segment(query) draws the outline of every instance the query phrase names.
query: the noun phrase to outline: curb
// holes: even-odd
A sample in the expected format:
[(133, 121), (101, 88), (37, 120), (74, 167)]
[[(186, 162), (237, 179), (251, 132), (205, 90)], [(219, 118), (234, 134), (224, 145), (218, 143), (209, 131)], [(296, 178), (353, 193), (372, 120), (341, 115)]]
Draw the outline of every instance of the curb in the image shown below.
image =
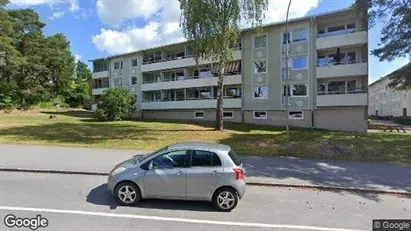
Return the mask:
[[(292, 184), (287, 184), (273, 183), (263, 182), (251, 181), (246, 183), (248, 185), (255, 186), (278, 187), (298, 188), (305, 189), (314, 189), (328, 191), (346, 191), (360, 193), (367, 193), (382, 194), (397, 195), (402, 196), (411, 197), (411, 192), (398, 191), (386, 190), (379, 190), (359, 188), (342, 187), (328, 186), (312, 185)], [(35, 173), (58, 174), (80, 175), (101, 176), (107, 176), (110, 174), (106, 172), (87, 171), (73, 170), (42, 169), (17, 168), (6, 168), (0, 167), (0, 172), (18, 172)]]

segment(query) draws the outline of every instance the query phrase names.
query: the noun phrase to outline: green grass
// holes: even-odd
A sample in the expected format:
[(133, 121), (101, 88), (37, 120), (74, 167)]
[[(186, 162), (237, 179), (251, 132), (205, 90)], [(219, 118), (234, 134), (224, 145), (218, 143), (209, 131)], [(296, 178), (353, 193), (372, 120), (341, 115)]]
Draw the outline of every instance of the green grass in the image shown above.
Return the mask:
[[(214, 123), (210, 122), (164, 121), (137, 121), (101, 122), (95, 121), (93, 113), (84, 111), (66, 112), (59, 112), (56, 120), (49, 119), (50, 112), (28, 111), (30, 112), (13, 112), (9, 114), (0, 113), (0, 143), (71, 146), (76, 147), (85, 147), (127, 149), (154, 150), (171, 143), (185, 141), (202, 141), (229, 144), (237, 153), (247, 155), (274, 156), (285, 156), (285, 129), (260, 125), (225, 123), (225, 130), (222, 132), (213, 130)], [(297, 157), (319, 159), (348, 160), (393, 163), (411, 165), (411, 133), (386, 132), (371, 130), (366, 134), (358, 134), (317, 130), (292, 128), (290, 134), (292, 156)]]

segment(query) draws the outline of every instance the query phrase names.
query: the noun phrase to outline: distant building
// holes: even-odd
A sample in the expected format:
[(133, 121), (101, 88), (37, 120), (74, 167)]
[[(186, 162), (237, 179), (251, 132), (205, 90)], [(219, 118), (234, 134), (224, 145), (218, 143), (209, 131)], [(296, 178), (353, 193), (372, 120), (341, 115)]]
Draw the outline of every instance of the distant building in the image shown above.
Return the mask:
[(394, 90), (388, 87), (390, 81), (387, 75), (370, 84), (369, 87), (369, 102), (368, 113), (369, 115), (388, 116), (411, 116), (411, 91), (402, 91)]
[[(368, 33), (366, 27), (366, 13), (360, 13), (351, 8), (338, 11), (290, 20), (288, 37), (286, 34), (284, 21), (263, 26), (263, 33), (257, 35), (254, 30), (246, 29), (241, 31), (241, 45), (232, 48), (233, 61), (227, 66), (224, 84), (224, 120), (243, 123), (265, 124), (279, 126), (284, 126), (286, 117), (290, 118), (290, 126), (357, 132), (367, 132), (368, 78)], [(192, 56), (193, 52), (187, 43), (177, 43), (93, 60), (92, 109), (94, 110), (104, 90), (115, 87), (126, 88), (137, 97), (135, 117), (164, 119), (203, 120), (215, 120), (217, 75), (214, 63), (210, 60), (200, 60), (199, 67)], [(286, 85), (290, 85), (289, 112), (287, 116), (284, 96)], [(289, 45), (289, 76), (286, 75), (285, 56), (287, 40)]]

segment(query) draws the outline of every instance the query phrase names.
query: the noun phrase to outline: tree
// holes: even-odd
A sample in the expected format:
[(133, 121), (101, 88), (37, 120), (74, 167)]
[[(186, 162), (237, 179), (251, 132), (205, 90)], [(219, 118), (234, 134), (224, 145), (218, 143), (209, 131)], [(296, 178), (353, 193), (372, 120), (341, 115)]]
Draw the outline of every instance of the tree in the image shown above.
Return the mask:
[(104, 92), (99, 103), (97, 105), (97, 109), (96, 113), (98, 120), (103, 121), (116, 121), (125, 119), (130, 118), (134, 109), (135, 98), (130, 93), (127, 89), (117, 88), (110, 88)]
[(180, 22), (182, 26), (184, 34), (193, 50), (193, 55), (198, 65), (199, 59), (206, 58), (216, 62), (218, 73), (217, 98), (216, 125), (216, 130), (223, 130), (223, 91), (225, 68), (228, 63), (232, 60), (232, 48), (238, 45), (240, 38), (239, 24), (242, 17), (247, 21), (260, 26), (264, 17), (263, 11), (267, 9), (268, 4), (268, 0), (180, 0), (181, 15)]
[[(369, 26), (372, 27), (378, 22), (382, 22), (384, 26), (382, 27), (379, 47), (371, 51), (371, 54), (379, 58), (380, 61), (392, 61), (400, 57), (404, 57), (408, 56), (411, 60), (411, 0), (356, 0), (355, 7), (368, 11), (368, 18)], [(390, 74), (389, 78), (393, 81), (389, 86), (392, 88), (400, 90), (411, 89), (411, 84), (410, 65), (408, 64)]]
[(92, 73), (91, 71), (86, 64), (79, 60), (76, 65), (76, 80), (88, 81), (89, 80), (92, 78)]

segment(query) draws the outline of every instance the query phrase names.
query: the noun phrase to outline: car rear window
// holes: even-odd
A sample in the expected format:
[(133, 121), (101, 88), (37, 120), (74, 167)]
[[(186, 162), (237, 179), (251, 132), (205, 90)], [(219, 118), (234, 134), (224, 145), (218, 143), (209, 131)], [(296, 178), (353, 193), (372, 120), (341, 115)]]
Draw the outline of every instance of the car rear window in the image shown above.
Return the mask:
[(242, 163), (239, 157), (231, 150), (230, 150), (228, 154), (231, 159), (234, 163), (235, 165), (240, 166)]

